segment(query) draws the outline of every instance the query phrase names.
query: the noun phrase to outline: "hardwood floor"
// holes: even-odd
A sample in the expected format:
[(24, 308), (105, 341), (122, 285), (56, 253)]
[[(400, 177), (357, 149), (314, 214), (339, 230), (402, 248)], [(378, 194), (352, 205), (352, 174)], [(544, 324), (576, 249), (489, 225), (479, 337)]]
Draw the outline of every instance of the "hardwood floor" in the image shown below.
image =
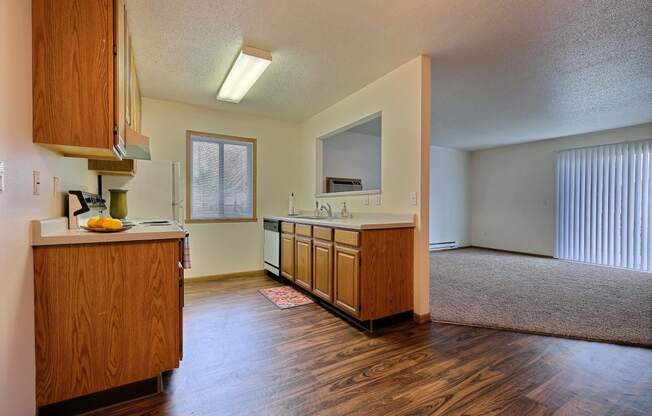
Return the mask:
[(166, 376), (166, 392), (160, 395), (99, 412), (94, 416), (151, 415), (493, 415), (652, 415), (652, 350), (452, 325), (402, 323), (369, 335), (359, 331), (315, 304), (281, 311), (256, 291), (260, 288), (276, 286), (276, 282), (262, 276), (230, 278), (217, 282), (187, 283), (186, 290), (184, 359), (179, 369)]

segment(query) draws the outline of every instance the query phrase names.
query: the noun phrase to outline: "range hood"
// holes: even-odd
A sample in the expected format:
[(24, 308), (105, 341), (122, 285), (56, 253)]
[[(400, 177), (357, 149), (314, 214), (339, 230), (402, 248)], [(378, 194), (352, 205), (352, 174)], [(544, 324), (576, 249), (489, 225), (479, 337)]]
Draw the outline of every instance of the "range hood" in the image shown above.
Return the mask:
[(127, 126), (125, 130), (126, 142), (124, 159), (151, 160), (150, 143), (150, 139), (147, 137)]

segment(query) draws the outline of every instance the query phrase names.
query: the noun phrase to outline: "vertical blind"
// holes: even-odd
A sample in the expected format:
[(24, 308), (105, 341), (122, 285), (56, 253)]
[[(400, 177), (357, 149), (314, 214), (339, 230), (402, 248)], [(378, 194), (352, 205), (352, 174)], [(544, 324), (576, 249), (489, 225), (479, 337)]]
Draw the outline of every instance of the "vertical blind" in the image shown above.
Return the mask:
[(647, 271), (652, 271), (652, 210), (650, 206), (652, 192), (651, 169), (651, 156), (652, 140), (561, 151), (556, 156), (556, 223), (555, 258)]
[(200, 136), (202, 135), (190, 135), (188, 162), (190, 166), (190, 199), (190, 219), (198, 220), (252, 218), (254, 201), (253, 172), (254, 143), (249, 141), (243, 141)]

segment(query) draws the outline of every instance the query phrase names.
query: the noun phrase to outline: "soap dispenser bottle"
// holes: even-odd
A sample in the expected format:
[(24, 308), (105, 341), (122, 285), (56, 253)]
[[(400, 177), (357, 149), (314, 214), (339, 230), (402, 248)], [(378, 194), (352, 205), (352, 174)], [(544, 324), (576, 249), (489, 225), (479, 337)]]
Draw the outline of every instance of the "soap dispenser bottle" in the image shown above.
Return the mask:
[(292, 192), (289, 197), (288, 204), (288, 214), (291, 216), (296, 215), (295, 201), (295, 197), (294, 192)]
[(342, 202), (342, 207), (340, 215), (343, 218), (349, 218), (350, 216), (350, 214), (347, 208), (346, 202)]

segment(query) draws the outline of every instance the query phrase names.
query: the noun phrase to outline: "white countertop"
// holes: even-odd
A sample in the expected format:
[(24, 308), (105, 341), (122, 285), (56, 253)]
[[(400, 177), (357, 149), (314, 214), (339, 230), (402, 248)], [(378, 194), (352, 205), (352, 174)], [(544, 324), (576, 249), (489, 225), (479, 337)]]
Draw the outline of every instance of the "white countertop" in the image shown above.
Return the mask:
[[(360, 230), (373, 229), (406, 228), (414, 228), (416, 223), (414, 214), (392, 214), (370, 213), (353, 213), (352, 218), (321, 218), (317, 219), (309, 218), (303, 218), (300, 216), (276, 215), (265, 215), (264, 218), (290, 222), (332, 227), (336, 228)], [(312, 215), (309, 213), (304, 213), (300, 215)]]
[(100, 233), (88, 231), (83, 229), (75, 230), (68, 229), (68, 219), (64, 217), (32, 221), (32, 246), (56, 245), (117, 242), (138, 241), (169, 239), (180, 239), (185, 237), (185, 231), (176, 223), (169, 226), (145, 226), (137, 225), (128, 230), (112, 233)]

